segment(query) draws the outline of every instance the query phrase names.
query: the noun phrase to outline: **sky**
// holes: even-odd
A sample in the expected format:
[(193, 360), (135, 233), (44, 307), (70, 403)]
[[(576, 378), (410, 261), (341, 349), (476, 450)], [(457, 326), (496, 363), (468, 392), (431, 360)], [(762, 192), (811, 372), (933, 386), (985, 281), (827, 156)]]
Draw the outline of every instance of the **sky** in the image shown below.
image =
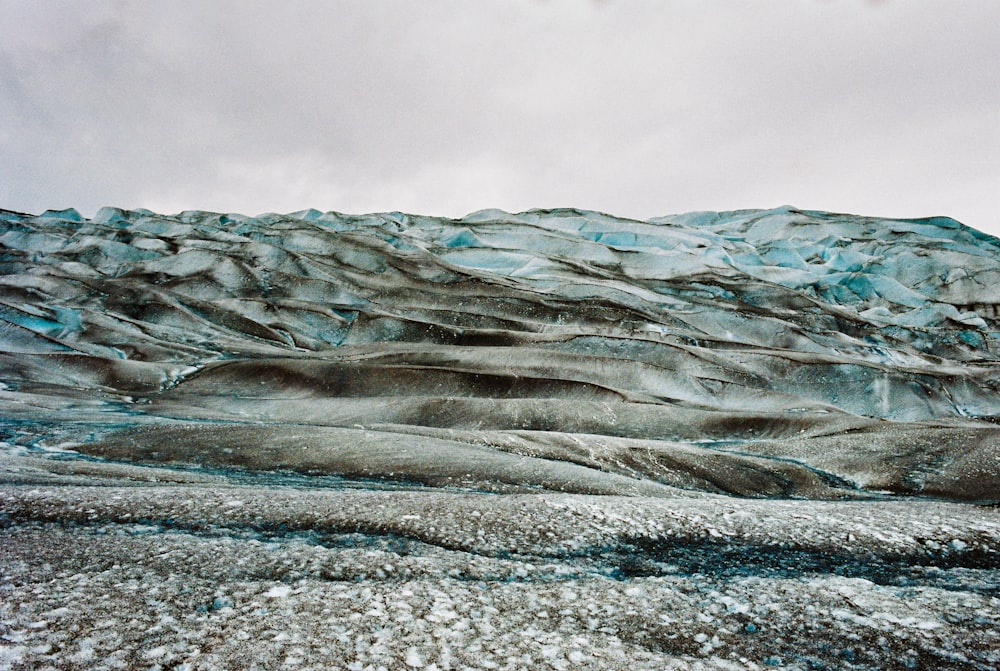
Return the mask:
[(996, 0), (462, 0), (250, 1), (0, 0), (0, 207), (27, 212), (74, 207), (89, 217), (103, 204), (171, 213), (192, 209), (253, 214), (313, 209), (354, 213), (393, 211), (456, 217), (481, 209), (582, 208), (642, 219), (687, 211), (795, 207), (899, 218), (945, 215), (1000, 237), (1000, 3)]

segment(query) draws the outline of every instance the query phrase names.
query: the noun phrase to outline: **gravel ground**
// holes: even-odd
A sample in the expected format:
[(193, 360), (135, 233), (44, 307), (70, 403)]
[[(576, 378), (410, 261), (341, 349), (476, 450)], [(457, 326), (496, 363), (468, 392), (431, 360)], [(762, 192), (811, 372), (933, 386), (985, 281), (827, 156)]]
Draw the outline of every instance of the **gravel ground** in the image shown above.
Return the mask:
[(0, 668), (19, 669), (758, 669), (1000, 669), (1000, 515), (997, 508), (922, 500), (862, 501), (754, 500), (681, 492), (674, 499), (545, 493), (504, 495), (422, 488), (305, 487), (218, 482), (147, 482), (71, 475), (16, 468), (7, 466), (10, 483), (0, 488)]

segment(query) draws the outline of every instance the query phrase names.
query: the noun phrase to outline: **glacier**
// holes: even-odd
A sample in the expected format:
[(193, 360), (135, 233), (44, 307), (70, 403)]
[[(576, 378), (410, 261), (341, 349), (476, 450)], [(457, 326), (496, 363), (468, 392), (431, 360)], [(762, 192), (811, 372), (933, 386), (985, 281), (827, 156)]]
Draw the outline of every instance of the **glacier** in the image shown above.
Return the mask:
[(988, 669), (1000, 663), (1000, 241), (948, 218), (891, 219), (784, 208), (690, 213), (639, 221), (586, 210), (479, 211), (457, 219), (394, 212), (358, 215), (312, 210), (251, 216), (191, 210), (172, 215), (107, 207), (88, 219), (72, 208), (32, 214), (0, 211), (0, 668), (630, 668), (925, 668)]

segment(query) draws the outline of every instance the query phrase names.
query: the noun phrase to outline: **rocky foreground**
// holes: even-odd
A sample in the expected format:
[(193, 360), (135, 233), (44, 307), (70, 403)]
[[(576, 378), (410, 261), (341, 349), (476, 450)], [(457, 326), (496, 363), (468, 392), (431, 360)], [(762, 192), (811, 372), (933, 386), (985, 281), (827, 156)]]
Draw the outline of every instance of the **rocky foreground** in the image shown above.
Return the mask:
[(1000, 242), (948, 219), (888, 220), (794, 210), (698, 213), (639, 222), (578, 210), (475, 213), (459, 221), (393, 214), (351, 216), (311, 211), (254, 218), (192, 211), (170, 216), (106, 208), (90, 221), (67, 209), (34, 216), (0, 210), (0, 668), (635, 669), (997, 669), (1000, 660)]

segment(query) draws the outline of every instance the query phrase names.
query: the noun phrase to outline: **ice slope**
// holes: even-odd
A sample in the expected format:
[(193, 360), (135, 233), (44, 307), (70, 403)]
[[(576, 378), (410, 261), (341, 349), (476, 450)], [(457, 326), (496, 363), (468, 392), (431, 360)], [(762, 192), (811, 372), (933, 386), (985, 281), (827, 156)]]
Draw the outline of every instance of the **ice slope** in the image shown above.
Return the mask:
[[(342, 356), (354, 348), (388, 344), (404, 358), (477, 360), (491, 346), (512, 350), (530, 378), (533, 358), (560, 363), (578, 384), (611, 381), (618, 392), (684, 403), (746, 409), (761, 403), (788, 404), (787, 396), (867, 416), (902, 419), (997, 415), (996, 370), (1000, 332), (1000, 242), (948, 219), (885, 220), (791, 209), (679, 215), (642, 222), (579, 211), (478, 212), (458, 221), (394, 214), (351, 216), (311, 211), (254, 218), (198, 212), (168, 216), (104, 208), (89, 222), (70, 209), (36, 216), (2, 213), (2, 320), (5, 351), (76, 360), (81, 355), (136, 363), (119, 365), (135, 377), (221, 360)], [(511, 364), (486, 366), (509, 376)]]
[[(965, 498), (996, 498), (996, 435), (988, 423), (925, 428), (948, 442), (945, 450), (910, 450), (878, 421), (952, 423), (1000, 416), (1000, 241), (946, 219), (892, 220), (784, 209), (685, 214), (639, 222), (586, 211), (477, 212), (458, 220), (389, 213), (356, 216), (312, 211), (254, 217), (193, 211), (172, 215), (104, 208), (90, 221), (71, 210), (0, 214), (0, 372), (9, 420), (37, 420), (38, 397), (57, 405), (101, 398), (103, 415), (89, 435), (105, 437), (111, 414), (154, 435), (166, 420), (197, 421), (203, 439), (189, 438), (187, 449), (216, 440), (205, 422), (293, 422), (314, 433), (328, 426), (420, 437), (422, 446), (441, 441), (597, 470), (602, 474), (739, 494), (839, 496), (846, 485)], [(847, 433), (836, 453), (804, 449), (792, 439)], [(427, 478), (422, 465), (400, 468), (390, 459), (371, 476)], [(493, 454), (479, 483), (517, 480)], [(352, 462), (345, 452), (308, 467), (347, 473)], [(97, 438), (83, 441), (94, 454), (105, 449)], [(896, 466), (873, 473), (871, 464), (891, 462)], [(655, 456), (635, 459), (637, 448)]]

